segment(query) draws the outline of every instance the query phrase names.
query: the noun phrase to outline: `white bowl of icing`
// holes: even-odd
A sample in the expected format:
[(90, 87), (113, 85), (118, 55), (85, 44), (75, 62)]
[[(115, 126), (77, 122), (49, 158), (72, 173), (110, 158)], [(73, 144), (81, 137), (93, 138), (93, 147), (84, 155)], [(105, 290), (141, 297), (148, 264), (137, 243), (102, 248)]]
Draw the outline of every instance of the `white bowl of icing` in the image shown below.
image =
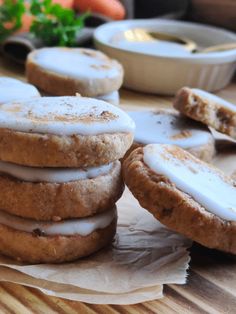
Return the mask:
[(94, 35), (94, 39), (96, 47), (111, 57), (117, 59), (123, 66), (125, 71), (124, 86), (131, 89), (145, 92), (169, 95), (175, 94), (177, 90), (184, 86), (188, 86), (203, 89), (207, 91), (215, 91), (220, 89), (227, 85), (231, 79), (234, 73), (236, 65), (236, 49), (221, 52), (203, 53), (190, 53), (181, 46), (173, 43), (161, 42), (131, 43), (124, 40), (115, 40), (116, 36), (129, 29), (136, 28), (144, 28), (153, 31), (157, 31), (169, 33), (192, 39), (202, 48), (220, 44), (236, 42), (236, 34), (219, 28), (187, 22), (157, 19), (151, 19), (149, 20), (129, 20), (105, 24), (96, 29)]

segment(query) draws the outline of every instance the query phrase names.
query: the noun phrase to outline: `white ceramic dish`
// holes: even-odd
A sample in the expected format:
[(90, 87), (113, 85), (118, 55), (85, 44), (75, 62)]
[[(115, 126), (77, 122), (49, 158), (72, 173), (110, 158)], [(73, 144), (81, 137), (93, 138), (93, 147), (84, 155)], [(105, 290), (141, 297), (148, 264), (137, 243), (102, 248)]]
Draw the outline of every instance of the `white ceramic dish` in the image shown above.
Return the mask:
[(94, 39), (96, 47), (110, 56), (120, 61), (124, 67), (125, 73), (124, 86), (139, 91), (168, 95), (173, 95), (180, 88), (184, 86), (199, 88), (208, 91), (215, 91), (220, 89), (227, 85), (231, 79), (234, 73), (236, 65), (236, 49), (227, 51), (203, 54), (180, 53), (173, 47), (173, 53), (159, 50), (149, 44), (145, 47), (140, 47), (114, 42), (114, 36), (132, 28), (142, 28), (170, 33), (184, 36), (193, 40), (201, 47), (206, 47), (223, 43), (236, 42), (236, 36), (234, 33), (221, 29), (204, 25), (179, 21), (156, 19), (148, 20), (129, 20), (105, 24), (96, 29)]

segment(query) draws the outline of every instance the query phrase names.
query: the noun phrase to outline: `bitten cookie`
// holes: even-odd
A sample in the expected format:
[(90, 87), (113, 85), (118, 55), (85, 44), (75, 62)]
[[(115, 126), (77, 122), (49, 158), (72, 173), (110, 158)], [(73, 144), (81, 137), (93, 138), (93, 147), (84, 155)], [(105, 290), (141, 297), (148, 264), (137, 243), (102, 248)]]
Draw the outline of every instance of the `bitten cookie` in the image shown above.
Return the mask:
[(70, 97), (42, 97), (32, 100), (14, 102), (2, 105), (0, 108), (0, 160), (28, 166), (45, 167), (91, 167), (103, 165), (114, 161), (123, 157), (125, 153), (132, 144), (135, 125), (131, 118), (122, 110), (105, 102), (98, 100), (89, 98), (72, 96)]
[(25, 83), (16, 79), (15, 79), (8, 77), (0, 77), (0, 104), (1, 104), (18, 100), (23, 100), (23, 99), (40, 97), (40, 93), (38, 91), (33, 85)]
[(120, 88), (123, 81), (123, 67), (116, 61), (111, 59), (101, 52), (92, 49), (76, 48), (62, 48), (57, 47), (53, 48), (44, 48), (31, 52), (28, 56), (26, 66), (26, 74), (29, 82), (35, 85), (47, 93), (60, 96), (69, 95), (75, 95), (77, 92), (84, 96), (94, 97), (107, 94), (116, 91)]
[(76, 260), (78, 258), (87, 256), (97, 251), (112, 241), (116, 230), (116, 223), (117, 219), (116, 208), (114, 207), (103, 213), (86, 218), (76, 219), (71, 219), (59, 222), (37, 222), (33, 220), (17, 217), (0, 211), (0, 249), (1, 253), (23, 262), (32, 263), (58, 263)]
[(212, 127), (216, 130), (223, 133), (228, 135), (235, 139), (236, 139), (236, 106), (229, 102), (224, 100), (221, 98), (207, 92), (197, 89), (192, 89), (185, 87), (178, 91), (174, 101), (174, 107), (182, 113), (187, 116), (193, 119), (201, 122), (207, 125)]
[(0, 161), (0, 208), (8, 213), (26, 218), (38, 220), (57, 220), (82, 217), (93, 215), (104, 211), (111, 207), (120, 197), (123, 191), (124, 186), (121, 176), (120, 161), (114, 161), (116, 162), (98, 167), (80, 169), (76, 168), (67, 169), (65, 168), (36, 168), (21, 166)]
[(171, 229), (183, 234), (195, 241), (205, 246), (236, 254), (236, 189), (234, 181), (229, 177), (225, 176), (220, 170), (201, 161), (182, 149), (172, 145), (157, 144), (153, 144), (134, 150), (124, 162), (123, 167), (123, 173), (125, 181), (131, 191), (138, 200), (141, 206), (145, 208), (149, 211), (162, 223)]
[(194, 155), (199, 158), (206, 161), (211, 161), (215, 152), (215, 146), (214, 139), (208, 128), (199, 123), (185, 117), (173, 110), (163, 109), (159, 109), (154, 111), (141, 111), (129, 112), (130, 117), (134, 120), (136, 127), (134, 138), (134, 143), (129, 151), (130, 151), (140, 146), (153, 143), (168, 144), (173, 144), (187, 150)]

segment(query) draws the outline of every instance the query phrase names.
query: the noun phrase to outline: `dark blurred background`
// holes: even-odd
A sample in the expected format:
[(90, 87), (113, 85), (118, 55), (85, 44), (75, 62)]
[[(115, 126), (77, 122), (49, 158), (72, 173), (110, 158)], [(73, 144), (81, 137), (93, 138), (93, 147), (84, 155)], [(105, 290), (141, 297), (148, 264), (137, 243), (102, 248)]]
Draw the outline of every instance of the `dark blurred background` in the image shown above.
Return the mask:
[(236, 31), (236, 0), (121, 0), (125, 5), (127, 9), (127, 18), (151, 18), (160, 16), (164, 15), (168, 15), (168, 17), (179, 18), (192, 21), (223, 27), (231, 30)]

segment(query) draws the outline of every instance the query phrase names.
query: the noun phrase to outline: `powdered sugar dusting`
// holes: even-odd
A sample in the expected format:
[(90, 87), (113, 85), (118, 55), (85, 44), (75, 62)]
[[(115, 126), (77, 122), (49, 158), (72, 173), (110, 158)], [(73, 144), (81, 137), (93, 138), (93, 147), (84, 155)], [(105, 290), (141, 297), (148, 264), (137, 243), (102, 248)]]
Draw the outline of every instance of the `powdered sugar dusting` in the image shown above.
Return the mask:
[(8, 103), (1, 106), (0, 109), (0, 128), (8, 128), (13, 130), (25, 132), (57, 134), (71, 135), (75, 134), (88, 135), (94, 135), (104, 133), (127, 132), (134, 132), (134, 123), (130, 117), (122, 110), (114, 106), (103, 101), (84, 97), (68, 96), (66, 97), (41, 97), (37, 99), (19, 102)]

